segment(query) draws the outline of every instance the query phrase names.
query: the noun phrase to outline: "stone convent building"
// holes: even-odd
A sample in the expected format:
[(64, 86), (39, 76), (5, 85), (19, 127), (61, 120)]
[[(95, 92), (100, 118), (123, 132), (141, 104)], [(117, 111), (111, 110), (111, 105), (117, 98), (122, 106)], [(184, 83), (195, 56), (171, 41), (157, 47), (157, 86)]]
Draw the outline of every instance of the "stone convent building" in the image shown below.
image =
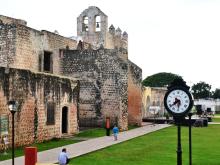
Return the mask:
[(43, 30), (39, 31), (32, 28), (28, 27), (26, 21), (5, 16), (0, 15), (0, 133), (1, 139), (5, 135), (9, 136), (9, 140), (11, 140), (12, 117), (7, 104), (9, 100), (16, 100), (18, 104), (17, 112), (15, 114), (15, 143), (18, 146), (60, 137), (77, 133), (80, 126), (104, 126), (106, 117), (110, 117), (111, 124), (117, 123), (121, 130), (126, 130), (129, 124), (141, 125), (142, 117), (142, 90), (141, 86), (142, 74), (142, 70), (128, 59), (128, 34), (113, 26), (108, 27), (108, 17), (97, 7), (92, 6), (82, 12), (77, 19), (77, 37), (71, 38), (64, 37), (56, 33)]

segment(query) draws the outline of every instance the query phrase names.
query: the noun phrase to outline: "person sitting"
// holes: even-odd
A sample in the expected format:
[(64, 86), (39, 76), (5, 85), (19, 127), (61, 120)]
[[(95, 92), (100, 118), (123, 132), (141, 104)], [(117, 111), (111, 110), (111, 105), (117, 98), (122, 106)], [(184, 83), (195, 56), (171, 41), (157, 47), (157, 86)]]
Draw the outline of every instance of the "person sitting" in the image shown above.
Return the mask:
[(59, 165), (65, 165), (69, 163), (69, 159), (67, 153), (66, 152), (66, 148), (63, 148), (61, 153), (59, 155), (58, 159)]

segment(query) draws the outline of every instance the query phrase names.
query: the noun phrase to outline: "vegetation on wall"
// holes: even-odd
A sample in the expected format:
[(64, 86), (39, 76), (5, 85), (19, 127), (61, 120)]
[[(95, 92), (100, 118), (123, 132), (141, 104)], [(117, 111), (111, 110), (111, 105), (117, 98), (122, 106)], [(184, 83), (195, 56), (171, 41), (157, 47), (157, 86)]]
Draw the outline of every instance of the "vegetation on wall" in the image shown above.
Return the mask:
[(100, 94), (101, 86), (101, 82), (98, 80), (97, 79), (95, 88), (96, 94), (95, 99), (96, 97), (95, 107), (97, 116), (100, 116), (101, 114), (101, 92)]
[(37, 110), (38, 112), (37, 107), (37, 101), (35, 101), (35, 105), (36, 105), (34, 109), (34, 139), (37, 140), (38, 124), (38, 115)]

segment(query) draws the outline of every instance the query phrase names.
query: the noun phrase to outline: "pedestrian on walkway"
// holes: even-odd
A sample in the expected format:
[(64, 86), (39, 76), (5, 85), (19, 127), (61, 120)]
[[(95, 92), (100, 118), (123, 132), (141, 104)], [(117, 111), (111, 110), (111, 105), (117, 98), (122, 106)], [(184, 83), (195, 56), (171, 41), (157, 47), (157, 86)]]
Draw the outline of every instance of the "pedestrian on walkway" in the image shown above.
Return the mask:
[(117, 126), (115, 125), (114, 124), (113, 130), (112, 130), (114, 135), (114, 139), (115, 141), (118, 140), (118, 134), (119, 130)]
[(65, 165), (69, 163), (69, 159), (67, 153), (66, 152), (66, 148), (63, 148), (61, 153), (60, 153), (58, 158), (59, 164), (60, 165)]

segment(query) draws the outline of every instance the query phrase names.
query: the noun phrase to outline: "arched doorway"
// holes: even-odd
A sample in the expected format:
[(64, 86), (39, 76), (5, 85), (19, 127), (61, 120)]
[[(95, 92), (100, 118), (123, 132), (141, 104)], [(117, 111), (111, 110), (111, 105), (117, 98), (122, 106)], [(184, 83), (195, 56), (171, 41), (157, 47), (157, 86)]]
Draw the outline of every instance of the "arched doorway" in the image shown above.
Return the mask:
[(64, 106), (62, 109), (62, 133), (68, 133), (68, 107)]

